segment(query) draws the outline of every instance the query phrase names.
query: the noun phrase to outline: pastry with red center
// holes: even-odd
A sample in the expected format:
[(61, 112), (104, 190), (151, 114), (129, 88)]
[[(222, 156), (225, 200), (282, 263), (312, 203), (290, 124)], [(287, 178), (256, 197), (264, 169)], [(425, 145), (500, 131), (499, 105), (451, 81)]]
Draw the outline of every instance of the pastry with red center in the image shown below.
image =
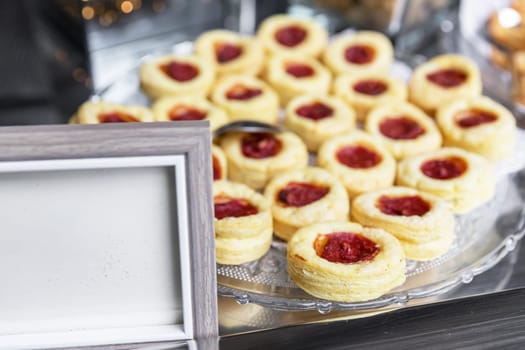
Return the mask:
[(143, 64), (140, 68), (140, 75), (141, 87), (150, 98), (154, 100), (162, 96), (185, 95), (191, 95), (205, 97), (207, 96), (215, 79), (215, 68), (213, 64), (204, 57), (194, 56), (164, 55), (153, 59)]
[(354, 34), (348, 35), (341, 35), (332, 40), (323, 54), (323, 61), (332, 72), (337, 75), (347, 73), (355, 75), (368, 74), (386, 74), (391, 66), (393, 59), (393, 48), (389, 39), (382, 33), (370, 31), (359, 31)]
[(430, 151), (436, 150), (441, 147), (442, 137), (433, 119), (427, 115), (420, 109), (413, 105), (406, 102), (389, 101), (377, 106), (368, 113), (365, 124), (366, 131), (382, 141), (396, 159), (401, 159), (413, 155)]
[(288, 242), (287, 249), (288, 272), (291, 279), (304, 291), (318, 298), (342, 302), (358, 302), (376, 299), (404, 283), (405, 279), (405, 256), (400, 243), (394, 236), (380, 229), (364, 227), (356, 223), (337, 221), (309, 225), (298, 230)]
[(436, 120), (443, 134), (445, 146), (459, 147), (472, 152), (480, 154), (490, 161), (495, 161), (503, 159), (509, 156), (512, 152), (514, 148), (516, 140), (516, 121), (510, 111), (500, 104), (486, 97), (475, 97), (467, 99), (458, 99), (439, 108), (436, 114)]
[(394, 235), (400, 242), (408, 259), (423, 261), (434, 259), (442, 255), (448, 251), (454, 239), (454, 216), (448, 205), (441, 199), (435, 196), (406, 187), (392, 187), (362, 194), (352, 201), (351, 211), (353, 220), (365, 226), (380, 228)]
[(240, 264), (259, 259), (269, 250), (272, 239), (272, 219), (269, 204), (263, 196), (244, 185), (225, 181), (214, 181), (213, 186), (214, 202), (216, 258), (217, 262), (223, 264)]
[(142, 106), (127, 106), (99, 101), (101, 102), (86, 102), (81, 105), (74, 117), (74, 123), (83, 124), (93, 124), (116, 123), (145, 122), (149, 122), (153, 121), (153, 115), (150, 109)]
[(217, 146), (212, 144), (212, 156), (213, 178), (214, 181), (223, 180), (227, 180), (227, 161), (224, 153), (221, 148)]
[(248, 76), (233, 75), (222, 78), (216, 85), (212, 93), (212, 101), (218, 106), (227, 112), (231, 120), (252, 120), (274, 124), (277, 122), (279, 111), (279, 99), (275, 91), (262, 81), (254, 77)]
[(257, 32), (257, 37), (263, 45), (267, 52), (271, 54), (284, 53), (292, 53), (305, 56), (317, 57), (324, 49), (326, 45), (328, 36), (327, 31), (314, 21), (307, 19), (301, 19), (292, 17), (285, 15), (275, 15), (267, 18), (262, 22)]
[(308, 153), (305, 145), (298, 136), (290, 132), (274, 133), (229, 133), (221, 139), (220, 144), (226, 156), (228, 163), (229, 176), (231, 180), (245, 184), (254, 189), (260, 189), (264, 187), (271, 177), (288, 170), (301, 169), (307, 166), (308, 158)]
[(298, 228), (317, 222), (337, 220), (343, 221), (348, 219), (349, 209), (349, 201), (345, 189), (342, 184), (324, 169), (313, 167), (308, 167), (303, 169), (290, 171), (275, 176), (266, 186), (264, 194), (270, 204), (273, 218), (275, 235), (284, 240), (288, 241)]
[(334, 136), (346, 133), (355, 129), (355, 112), (353, 108), (344, 103), (340, 98), (332, 96), (307, 94), (294, 98), (286, 107), (286, 112), (284, 122), (286, 127), (300, 136), (306, 145), (309, 151), (316, 152), (322, 143)]
[(214, 62), (216, 71), (219, 76), (229, 74), (237, 74), (258, 75), (263, 66), (265, 56), (263, 47), (256, 38), (244, 36), (234, 32), (226, 30), (211, 30), (200, 35), (195, 42), (195, 49), (197, 54), (208, 59), (210, 62)]
[(479, 69), (474, 61), (462, 56), (451, 54), (446, 54), (434, 58), (422, 64), (415, 69), (409, 83), (409, 100), (432, 115), (439, 107), (456, 99), (474, 97), (480, 95), (482, 90), (482, 83)]
[(494, 194), (495, 183), (492, 167), (486, 159), (477, 154), (469, 152), (458, 148), (446, 147), (438, 150), (405, 158), (398, 165), (396, 184), (411, 187), (437, 196), (447, 201), (454, 213), (465, 213), (477, 207), (492, 198)]
[(275, 90), (279, 94), (281, 105), (287, 105), (291, 99), (303, 94), (326, 95), (329, 91), (331, 80), (331, 73), (316, 60), (307, 56), (279, 54), (281, 55), (274, 55), (270, 60), (265, 71), (265, 79)]
[(336, 136), (323, 143), (318, 154), (318, 161), (319, 165), (327, 170), (343, 183), (351, 198), (361, 193), (388, 187), (392, 185), (394, 181), (396, 168), (396, 163), (393, 157), (383, 144), (377, 139), (359, 130), (355, 130), (350, 133), (343, 135)]
[(201, 120), (208, 120), (212, 131), (228, 123), (229, 119), (226, 113), (220, 108), (215, 106), (203, 97), (197, 96), (166, 96), (156, 100), (152, 107), (153, 113), (156, 121), (178, 121)]
[(360, 75), (348, 74), (340, 75), (335, 81), (334, 90), (335, 94), (341, 98), (356, 110), (358, 119), (365, 120), (367, 113), (373, 108), (391, 100), (398, 101), (405, 101), (407, 97), (407, 89), (406, 85), (403, 81), (380, 74), (371, 73)]

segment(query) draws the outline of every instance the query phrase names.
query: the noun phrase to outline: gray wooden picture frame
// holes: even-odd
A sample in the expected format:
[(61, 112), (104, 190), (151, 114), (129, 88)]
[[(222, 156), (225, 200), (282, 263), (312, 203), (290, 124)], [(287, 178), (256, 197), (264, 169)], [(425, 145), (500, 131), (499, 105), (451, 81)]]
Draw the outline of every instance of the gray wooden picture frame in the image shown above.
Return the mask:
[(181, 121), (176, 123), (134, 123), (91, 125), (67, 125), (0, 127), (0, 164), (7, 162), (70, 160), (100, 158), (150, 157), (183, 155), (185, 160), (185, 174), (187, 203), (178, 203), (186, 206), (188, 215), (187, 221), (189, 230), (189, 256), (191, 267), (192, 323), (193, 339), (218, 337), (217, 293), (212, 198), (211, 136), (208, 122)]

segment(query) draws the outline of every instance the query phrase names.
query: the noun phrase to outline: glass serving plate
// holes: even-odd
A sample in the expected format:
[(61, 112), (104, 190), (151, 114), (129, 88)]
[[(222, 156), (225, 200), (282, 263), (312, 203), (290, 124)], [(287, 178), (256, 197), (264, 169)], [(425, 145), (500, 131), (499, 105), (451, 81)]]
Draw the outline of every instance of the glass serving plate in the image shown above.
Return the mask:
[[(406, 266), (407, 280), (403, 285), (376, 299), (364, 302), (345, 303), (319, 299), (309, 295), (299, 288), (288, 278), (286, 256), (286, 243), (275, 238), (268, 253), (256, 261), (240, 265), (217, 265), (218, 292), (221, 296), (233, 298), (240, 304), (254, 303), (277, 310), (317, 310), (321, 313), (327, 313), (333, 310), (378, 310), (394, 305), (403, 305), (411, 300), (425, 298), (443, 294), (464, 283), (470, 283), (474, 277), (491, 268), (512, 251), (525, 233), (525, 194), (521, 193), (513, 174), (525, 168), (525, 131), (518, 130), (516, 147), (510, 159), (495, 164), (494, 169), (497, 180), (496, 194), (493, 199), (469, 213), (456, 216), (456, 237), (450, 250), (444, 255), (434, 260), (424, 262), (408, 261)], [(125, 104), (148, 105), (152, 103), (141, 90), (138, 71), (140, 64), (159, 54), (173, 53), (182, 54), (191, 53), (194, 45), (190, 42), (182, 42), (136, 61), (140, 62), (114, 82), (95, 93), (91, 99)], [(390, 74), (407, 81), (412, 71), (404, 62), (396, 61)], [(315, 164), (315, 155), (310, 158), (311, 164)]]

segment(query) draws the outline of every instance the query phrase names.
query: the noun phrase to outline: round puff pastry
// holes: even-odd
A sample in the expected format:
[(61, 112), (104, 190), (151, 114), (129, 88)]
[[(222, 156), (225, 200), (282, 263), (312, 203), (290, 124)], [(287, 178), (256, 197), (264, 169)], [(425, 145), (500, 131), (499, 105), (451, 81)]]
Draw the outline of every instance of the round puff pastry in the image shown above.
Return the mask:
[(407, 88), (405, 83), (401, 80), (385, 76), (381, 74), (375, 74), (371, 74), (361, 75), (345, 74), (338, 77), (335, 81), (334, 89), (335, 95), (339, 96), (347, 103), (355, 108), (359, 120), (364, 120), (369, 110), (390, 100), (404, 101), (407, 97)]
[(315, 224), (299, 229), (288, 243), (287, 250), (288, 271), (290, 277), (301, 289), (318, 298), (343, 302), (354, 302), (370, 300), (377, 298), (405, 282), (405, 256), (399, 241), (391, 235), (380, 229), (372, 228), (367, 228), (355, 223), (345, 222), (330, 222)]
[(345, 221), (348, 217), (349, 211), (349, 201), (344, 186), (324, 169), (313, 167), (308, 167), (303, 169), (290, 171), (276, 176), (268, 183), (265, 189), (264, 196), (270, 204), (273, 218), (275, 235), (287, 241), (291, 238), (298, 228), (317, 222), (337, 220)]
[(318, 162), (320, 166), (326, 169), (342, 182), (349, 194), (351, 198), (361, 193), (391, 186), (394, 182), (396, 167), (396, 163), (393, 157), (381, 143), (380, 141), (365, 133), (359, 130), (355, 130), (348, 134), (336, 136), (322, 144), (318, 154)]
[(231, 31), (225, 30), (212, 30), (203, 33), (195, 40), (195, 50), (197, 54), (206, 58), (211, 62), (214, 62), (215, 68), (218, 75), (233, 74), (237, 74), (258, 75), (263, 66), (265, 56), (263, 47), (256, 38), (243, 36)]
[(101, 102), (86, 102), (81, 105), (77, 111), (74, 118), (76, 123), (81, 124), (119, 123), (124, 122), (150, 122), (154, 121), (152, 112), (148, 108), (140, 106), (127, 106), (100, 101)]
[(212, 104), (204, 98), (199, 96), (167, 96), (157, 99), (152, 107), (155, 121), (170, 121), (193, 120), (208, 120), (212, 131), (228, 123), (228, 118), (225, 112)]
[(333, 136), (349, 132), (355, 128), (355, 111), (347, 105), (338, 97), (326, 96), (305, 95), (294, 98), (286, 107), (286, 113), (284, 121), (285, 126), (299, 135), (305, 143), (308, 149), (316, 153), (322, 143)]
[(221, 148), (217, 146), (212, 144), (211, 148), (212, 152), (213, 179), (214, 181), (221, 180), (227, 180), (227, 162), (226, 157), (223, 152)]
[(190, 95), (207, 96), (214, 82), (215, 76), (215, 69), (213, 64), (205, 58), (197, 56), (191, 56), (165, 55), (156, 58), (143, 64), (140, 68), (140, 75), (141, 87), (151, 99), (156, 99), (162, 96), (169, 95)]
[(280, 54), (272, 57), (267, 66), (265, 72), (265, 79), (275, 90), (279, 94), (281, 105), (285, 105), (296, 96), (308, 93), (318, 95), (326, 95), (330, 89), (331, 79), (331, 75), (329, 71), (313, 58), (307, 56), (284, 54)]
[(258, 259), (264, 255), (269, 250), (272, 239), (272, 220), (269, 205), (264, 197), (244, 185), (223, 181), (215, 181), (213, 185), (215, 216), (214, 220), (216, 251), (216, 259), (218, 263), (227, 264), (240, 264)]
[(300, 19), (284, 15), (275, 15), (267, 18), (262, 22), (257, 32), (257, 36), (267, 51), (272, 54), (281, 53), (293, 53), (315, 57), (319, 56), (326, 45), (328, 36), (327, 31), (314, 21), (305, 19)]
[(323, 54), (323, 61), (334, 74), (339, 74), (350, 73), (354, 75), (363, 74), (386, 74), (391, 66), (393, 59), (393, 46), (389, 39), (383, 34), (379, 32), (369, 31), (359, 31), (352, 35), (342, 35), (332, 40)]
[(355, 198), (352, 202), (352, 219), (367, 227), (373, 227), (380, 228), (394, 235), (400, 242), (408, 259), (425, 261), (433, 259), (445, 253), (450, 247), (454, 238), (454, 215), (444, 201), (435, 196), (406, 187), (392, 187), (363, 194)]
[(438, 150), (406, 158), (398, 164), (397, 179), (397, 184), (415, 188), (421, 191), (433, 194), (448, 202), (454, 213), (464, 213), (476, 207), (489, 200), (494, 195), (495, 183), (492, 169), (487, 160), (476, 154), (457, 148), (447, 147)]
[(482, 84), (479, 69), (474, 61), (462, 56), (451, 54), (446, 54), (434, 58), (422, 64), (415, 69), (409, 83), (409, 100), (431, 114), (439, 107), (455, 99), (472, 97), (480, 95), (482, 90)]
[(469, 151), (480, 154), (491, 161), (500, 160), (510, 155), (513, 150), (515, 144), (516, 122), (514, 117), (505, 107), (486, 97), (479, 97), (465, 99), (459, 99), (439, 108), (436, 115), (436, 120), (444, 136), (444, 142), (446, 146), (460, 147)]
[(271, 177), (287, 170), (300, 169), (306, 167), (308, 160), (308, 153), (305, 145), (298, 136), (290, 132), (284, 132), (276, 134), (252, 133), (230, 133), (223, 137), (220, 143), (221, 147), (225, 153), (228, 161), (228, 166), (229, 176), (231, 180), (245, 184), (254, 189), (259, 189), (263, 188)]
[(441, 145), (442, 141), (442, 137), (436, 125), (432, 119), (417, 107), (406, 102), (392, 101), (388, 101), (376, 107), (369, 112), (366, 118), (365, 128), (367, 132), (380, 139), (397, 160), (405, 157), (438, 149)]
[(212, 94), (212, 101), (227, 112), (231, 120), (252, 120), (275, 124), (277, 121), (279, 110), (279, 99), (277, 95), (269, 86), (259, 79), (249, 76), (232, 75), (222, 78), (216, 85)]

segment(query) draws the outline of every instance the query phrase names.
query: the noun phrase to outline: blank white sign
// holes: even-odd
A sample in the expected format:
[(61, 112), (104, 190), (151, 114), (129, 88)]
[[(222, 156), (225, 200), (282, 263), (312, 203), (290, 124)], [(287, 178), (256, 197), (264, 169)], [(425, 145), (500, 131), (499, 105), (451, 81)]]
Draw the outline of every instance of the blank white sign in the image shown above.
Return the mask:
[(24, 333), (83, 331), (93, 329), (171, 325), (182, 323), (182, 305), (180, 267), (176, 215), (175, 175), (173, 167), (155, 167), (0, 173), (0, 336)]

